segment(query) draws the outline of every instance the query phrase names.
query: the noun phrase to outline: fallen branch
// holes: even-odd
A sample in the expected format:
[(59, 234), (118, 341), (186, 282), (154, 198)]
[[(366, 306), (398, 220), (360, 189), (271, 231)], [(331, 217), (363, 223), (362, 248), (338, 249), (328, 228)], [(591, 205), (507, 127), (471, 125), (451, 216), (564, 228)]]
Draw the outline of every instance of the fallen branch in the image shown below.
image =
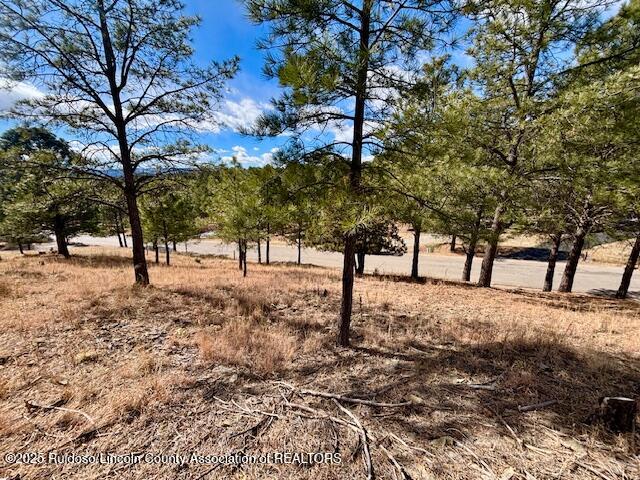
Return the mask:
[(306, 389), (300, 390), (288, 383), (281, 382), (281, 384), (291, 389), (301, 395), (309, 395), (323, 398), (332, 399), (343, 402), (385, 408), (398, 408), (412, 405), (414, 403), (410, 401), (395, 403), (378, 402), (364, 399), (343, 396), (343, 395)]
[(497, 376), (492, 378), (485, 382), (468, 384), (470, 383), (463, 383), (463, 385), (469, 388), (476, 389), (493, 391), (497, 390), (496, 383), (506, 374), (506, 370)]
[(425, 449), (418, 447), (410, 445), (405, 441), (395, 434), (391, 432), (385, 432), (385, 434), (397, 441), (402, 445), (409, 450), (414, 450), (431, 457), (435, 456), (430, 452)]
[(596, 475), (605, 480), (611, 480), (611, 477), (608, 476), (592, 467), (577, 460), (574, 460), (574, 463), (579, 466), (588, 471)]
[(373, 480), (375, 477), (369, 444), (367, 436), (367, 432), (355, 415), (349, 410), (343, 406), (333, 397), (333, 401), (339, 409), (349, 416), (357, 426), (362, 440), (364, 459), (367, 470), (367, 480)]
[(491, 412), (503, 425), (508, 431), (515, 440), (518, 445), (522, 448), (524, 448), (524, 441), (519, 437), (517, 435), (510, 425), (506, 422), (502, 416), (491, 408), (485, 404), (485, 408)]
[(493, 391), (497, 390), (495, 385), (479, 384), (463, 384), (468, 388)]
[(270, 424), (276, 417), (265, 415), (255, 424), (240, 432), (232, 434), (229, 438), (233, 438), (247, 434), (250, 434), (253, 438), (257, 437), (259, 433), (262, 428), (268, 428)]
[(311, 418), (323, 419), (327, 419), (333, 422), (346, 426), (359, 433), (357, 425), (326, 413), (325, 412), (321, 412), (308, 406), (290, 402), (286, 406), (293, 408), (304, 411), (315, 416)]
[(554, 405), (558, 403), (557, 400), (553, 399), (555, 400), (550, 400), (543, 402), (522, 406), (518, 406), (518, 411), (522, 413), (526, 412), (533, 411), (544, 408)]
[(84, 412), (79, 410), (63, 407), (58, 406), (55, 404), (48, 405), (44, 405), (29, 401), (30, 400), (25, 400), (25, 403), (29, 411), (36, 410), (54, 410), (77, 414), (84, 417), (93, 424), (95, 424), (95, 420), (90, 416)]
[(367, 469), (368, 478), (374, 479), (373, 464), (371, 458), (370, 442), (377, 445), (401, 474), (405, 480), (411, 480), (410, 476), (405, 469), (381, 442), (385, 438), (392, 438), (399, 442), (406, 448), (417, 451), (432, 456), (434, 455), (426, 450), (416, 447), (410, 446), (396, 435), (389, 432), (382, 432), (384, 438), (378, 439), (374, 433), (365, 429), (355, 415), (343, 406), (339, 404), (336, 399), (332, 399), (336, 404), (340, 410), (347, 414), (351, 421), (336, 417), (326, 412), (318, 410), (308, 406), (287, 401), (286, 405), (291, 408), (297, 409), (312, 415), (311, 417), (300, 415), (304, 418), (324, 419), (349, 428), (357, 434), (363, 447), (365, 464)]
[[(235, 412), (247, 415), (258, 413), (263, 415), (262, 419), (256, 424), (241, 432), (231, 435), (229, 439), (243, 435), (247, 433), (251, 433), (249, 440), (244, 442), (242, 448), (230, 451), (227, 455), (233, 456), (239, 453), (244, 453), (249, 446), (257, 440), (259, 436), (263, 434), (272, 425), (275, 420), (281, 417), (275, 413), (276, 408), (275, 405), (272, 413), (259, 410), (252, 410), (246, 407), (243, 407), (234, 401), (230, 402), (226, 402), (215, 397), (219, 402), (229, 405), (231, 403), (240, 409)], [(214, 471), (225, 464), (221, 463), (216, 463), (211, 467), (199, 475), (195, 480), (202, 480)], [(238, 465), (231, 464), (232, 467), (238, 468)]]
[(226, 402), (218, 397), (214, 396), (212, 398), (218, 402), (222, 410), (233, 412), (242, 415), (251, 417), (264, 416), (275, 418), (279, 418), (279, 415), (272, 412), (268, 412), (257, 409), (253, 409), (240, 405), (236, 401)]
[(297, 393), (327, 398), (348, 403), (358, 404), (377, 407), (388, 408), (395, 408), (413, 405), (411, 401), (401, 402), (397, 403), (377, 402), (363, 399), (347, 397), (338, 394), (334, 394), (309, 390), (302, 390)]
[(405, 480), (412, 480), (412, 477), (408, 474), (404, 468), (386, 448), (382, 445), (380, 445), (380, 448), (385, 454), (391, 462), (401, 474)]

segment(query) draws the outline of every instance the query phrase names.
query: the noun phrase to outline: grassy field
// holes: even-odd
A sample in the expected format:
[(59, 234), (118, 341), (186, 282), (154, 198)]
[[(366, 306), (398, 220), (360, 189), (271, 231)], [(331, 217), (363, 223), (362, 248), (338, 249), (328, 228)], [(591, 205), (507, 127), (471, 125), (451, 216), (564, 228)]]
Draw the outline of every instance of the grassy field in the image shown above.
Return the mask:
[[(0, 477), (28, 479), (79, 478), (166, 479), (238, 478), (323, 479), (366, 478), (366, 451), (370, 451), (375, 478), (460, 479), (640, 478), (638, 436), (614, 435), (585, 422), (601, 396), (640, 395), (640, 304), (584, 296), (483, 289), (448, 283), (408, 283), (395, 278), (367, 277), (356, 281), (353, 349), (337, 349), (332, 343), (340, 295), (339, 271), (311, 267), (249, 265), (249, 278), (242, 278), (233, 260), (175, 255), (175, 266), (151, 266), (152, 288), (133, 288), (131, 266), (123, 250), (76, 248), (70, 261), (47, 255), (23, 257), (2, 253), (0, 263), (0, 452), (39, 452), (45, 454), (147, 453), (170, 455), (294, 452), (340, 452), (341, 463), (245, 465), (150, 463), (12, 465), (0, 459)], [(320, 392), (401, 406), (368, 405), (318, 396)], [(520, 413), (518, 407), (551, 400), (557, 403), (536, 411)], [(368, 433), (364, 440), (359, 425)]]

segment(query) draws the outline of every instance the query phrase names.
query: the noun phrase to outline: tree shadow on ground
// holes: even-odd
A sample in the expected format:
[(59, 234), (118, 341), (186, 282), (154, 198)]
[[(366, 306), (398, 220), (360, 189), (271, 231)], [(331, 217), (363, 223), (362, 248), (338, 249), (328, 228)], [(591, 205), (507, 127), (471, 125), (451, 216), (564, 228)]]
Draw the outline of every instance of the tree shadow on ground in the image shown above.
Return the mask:
[(34, 261), (43, 261), (45, 260), (50, 263), (55, 263), (90, 268), (119, 267), (132, 265), (132, 261), (130, 257), (126, 256), (101, 254), (97, 255), (72, 255), (69, 259), (56, 254), (43, 254), (36, 256), (25, 256), (24, 258)]
[[(505, 245), (499, 247), (498, 251), (496, 255), (496, 259), (506, 259), (529, 260), (544, 262), (548, 261), (550, 253), (550, 248), (543, 246), (530, 247), (512, 246), (503, 246)], [(561, 249), (558, 253), (557, 261), (565, 261), (568, 257), (568, 252)], [(480, 245), (476, 250), (475, 256), (478, 258), (484, 258), (484, 246)], [(466, 253), (465, 249), (461, 247), (456, 247), (455, 252), (450, 252), (459, 255), (465, 255)], [(448, 253), (448, 248), (449, 244), (446, 244)]]
[[(588, 291), (587, 293), (594, 296), (606, 298), (615, 298), (617, 290), (600, 288), (598, 289), (593, 289)], [(627, 295), (627, 299), (636, 300), (640, 300), (640, 291), (628, 291)]]
[[(499, 248), (497, 255), (499, 258), (523, 260), (530, 260), (547, 262), (549, 257), (550, 252), (549, 248), (539, 247), (514, 247), (504, 246)], [(562, 250), (558, 252), (558, 261), (565, 261), (568, 257), (568, 253)]]
[[(419, 403), (384, 419), (389, 427), (397, 426), (417, 439), (434, 439), (458, 430), (458, 437), (472, 434), (477, 426), (492, 420), (508, 436), (510, 427), (520, 436), (536, 429), (537, 412), (521, 413), (518, 408), (552, 400), (557, 402), (540, 410), (552, 428), (570, 435), (587, 432), (605, 443), (616, 443), (616, 437), (587, 422), (588, 416), (597, 409), (599, 398), (605, 396), (624, 396), (637, 399), (640, 394), (640, 359), (593, 351), (579, 352), (558, 342), (533, 342), (513, 340), (472, 345), (446, 346), (409, 341), (399, 346), (399, 351), (370, 347), (354, 347), (349, 361), (351, 370), (358, 370), (358, 375), (341, 374), (336, 383), (343, 395), (389, 402), (400, 402), (408, 398), (420, 399)], [(337, 367), (336, 358), (328, 362), (328, 371)], [(439, 420), (434, 423), (433, 412), (440, 412)]]
[(357, 275), (361, 278), (369, 278), (376, 279), (380, 281), (388, 281), (400, 283), (417, 284), (423, 285), (427, 284), (432, 285), (445, 285), (471, 289), (474, 288), (480, 288), (473, 282), (467, 282), (459, 280), (452, 280), (439, 278), (435, 277), (421, 276), (416, 279), (406, 275), (370, 273)]
[(586, 294), (547, 292), (536, 292), (520, 289), (505, 289), (504, 291), (517, 295), (518, 299), (525, 303), (549, 306), (550, 307), (579, 312), (584, 311), (605, 311), (625, 313), (640, 313), (640, 303), (631, 298), (626, 300), (617, 299), (612, 295), (595, 295), (592, 290)]

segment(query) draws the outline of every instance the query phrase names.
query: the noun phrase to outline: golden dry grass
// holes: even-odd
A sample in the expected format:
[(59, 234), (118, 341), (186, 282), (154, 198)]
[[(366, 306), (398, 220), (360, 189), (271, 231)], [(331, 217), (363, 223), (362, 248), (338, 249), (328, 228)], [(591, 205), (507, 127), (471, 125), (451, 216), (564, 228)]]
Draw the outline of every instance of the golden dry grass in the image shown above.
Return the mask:
[(594, 246), (586, 250), (585, 253), (587, 260), (595, 262), (600, 262), (618, 264), (625, 264), (627, 262), (635, 239), (628, 239)]
[[(377, 478), (399, 478), (399, 471), (384, 453), (385, 448), (413, 479), (522, 478), (639, 478), (638, 461), (630, 435), (614, 435), (584, 421), (602, 395), (638, 396), (640, 392), (639, 304), (583, 296), (480, 289), (446, 282), (419, 284), (378, 277), (359, 278), (356, 284), (352, 349), (334, 348), (333, 336), (340, 295), (339, 272), (321, 268), (249, 265), (249, 278), (243, 278), (232, 260), (178, 255), (171, 267), (151, 265), (152, 288), (132, 287), (132, 272), (124, 250), (77, 248), (68, 262), (53, 256), (23, 257), (3, 253), (0, 270), (0, 453), (18, 451), (71, 453), (134, 452), (224, 454), (244, 449), (246, 453), (340, 451), (343, 462), (338, 465), (250, 465), (239, 468), (196, 465), (120, 464), (0, 465), (0, 477), (57, 478), (207, 478), (364, 478), (360, 443), (353, 431), (291, 407), (287, 401), (346, 419), (331, 401), (292, 393), (282, 382), (310, 389), (387, 402), (413, 401), (413, 406), (391, 409), (346, 404), (377, 440), (372, 449)], [(551, 399), (559, 401), (548, 409), (522, 414), (516, 407)], [(65, 410), (28, 409), (24, 401), (59, 406)]]
[(208, 361), (230, 365), (246, 366), (258, 373), (266, 374), (277, 371), (292, 360), (297, 349), (296, 344), (296, 335), (288, 328), (279, 326), (270, 328), (243, 319), (236, 322), (227, 323), (221, 328), (211, 330), (204, 330), (198, 333), (195, 339), (200, 351), (202, 358)]

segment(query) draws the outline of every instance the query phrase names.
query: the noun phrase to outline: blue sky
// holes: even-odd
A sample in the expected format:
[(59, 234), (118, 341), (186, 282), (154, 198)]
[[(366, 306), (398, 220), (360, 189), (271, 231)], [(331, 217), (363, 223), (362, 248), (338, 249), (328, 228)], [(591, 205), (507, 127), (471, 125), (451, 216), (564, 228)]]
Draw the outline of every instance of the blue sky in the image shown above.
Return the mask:
[[(253, 109), (264, 108), (271, 98), (280, 95), (277, 81), (266, 79), (262, 73), (263, 59), (263, 52), (256, 49), (256, 41), (266, 32), (265, 27), (256, 26), (248, 20), (245, 10), (240, 0), (185, 0), (187, 11), (202, 16), (202, 26), (195, 32), (194, 39), (197, 60), (204, 62), (214, 59), (221, 60), (237, 54), (241, 60), (239, 74), (229, 83), (230, 91), (227, 96), (228, 106), (241, 106), (247, 118), (252, 117)], [(208, 134), (204, 136), (209, 145), (226, 151), (222, 155), (239, 154), (257, 158), (245, 158), (244, 164), (259, 164), (268, 158), (272, 149), (280, 146), (286, 141), (286, 137), (260, 140), (238, 134), (233, 129), (227, 128), (216, 134)], [(453, 62), (462, 67), (469, 67), (472, 63), (471, 57), (465, 54), (465, 46), (461, 45), (450, 52)], [(613, 1), (605, 13), (605, 18), (615, 14), (624, 1), (618, 0)], [(468, 22), (463, 21), (458, 24), (457, 35), (469, 27)]]
[[(262, 73), (263, 59), (263, 52), (256, 50), (256, 42), (264, 32), (263, 27), (257, 26), (248, 20), (244, 7), (239, 0), (185, 0), (187, 14), (198, 14), (202, 19), (201, 26), (193, 30), (196, 63), (205, 64), (212, 60), (221, 61), (236, 55), (240, 56), (240, 69), (235, 78), (228, 82), (228, 88), (220, 107), (220, 116), (223, 121), (220, 125), (218, 131), (201, 134), (200, 140), (215, 150), (218, 156), (222, 158), (234, 155), (245, 165), (260, 165), (269, 161), (274, 150), (286, 142), (286, 137), (260, 140), (238, 133), (238, 128), (252, 123), (259, 113), (269, 106), (271, 98), (278, 96), (280, 92), (277, 81), (267, 80)], [(38, 89), (30, 84), (18, 84), (10, 91), (0, 90), (0, 110), (5, 111), (18, 99), (32, 96), (38, 93)], [(13, 126), (15, 121), (0, 120), (0, 131)]]
[[(265, 27), (257, 26), (251, 23), (240, 0), (185, 0), (187, 14), (198, 14), (202, 19), (202, 25), (193, 31), (196, 63), (205, 64), (212, 60), (222, 61), (236, 55), (240, 56), (240, 69), (235, 78), (228, 83), (228, 89), (220, 107), (221, 126), (215, 131), (201, 133), (201, 141), (215, 150), (220, 158), (227, 159), (234, 155), (245, 165), (259, 165), (269, 162), (274, 150), (286, 143), (287, 137), (283, 137), (260, 140), (238, 133), (238, 128), (252, 123), (260, 112), (268, 108), (271, 98), (279, 96), (280, 90), (276, 81), (266, 79), (262, 73), (263, 61), (263, 53), (256, 48), (256, 41), (265, 34)], [(8, 92), (0, 90), (0, 111), (8, 108), (16, 98), (27, 96), (33, 93), (28, 85), (22, 85), (19, 91)], [(454, 62), (461, 66), (468, 66), (469, 58), (462, 49), (451, 52)], [(621, 2), (616, 2), (610, 9), (607, 16), (613, 14), (619, 7)], [(9, 122), (0, 120), (0, 131), (9, 126)], [(349, 131), (332, 132), (336, 135), (348, 136)]]
[[(227, 85), (228, 89), (220, 106), (218, 118), (223, 121), (215, 131), (199, 133), (201, 142), (210, 146), (219, 158), (226, 160), (235, 155), (243, 165), (261, 165), (270, 161), (275, 150), (283, 145), (289, 137), (283, 136), (276, 138), (259, 139), (238, 133), (239, 127), (250, 125), (262, 111), (269, 108), (271, 99), (280, 95), (281, 91), (276, 80), (269, 80), (263, 74), (264, 52), (256, 48), (257, 40), (265, 35), (267, 27), (255, 25), (248, 19), (244, 5), (240, 0), (185, 0), (186, 13), (201, 16), (202, 24), (192, 31), (196, 63), (205, 64), (213, 60), (222, 61), (236, 55), (240, 57), (240, 68), (237, 74)], [(17, 86), (20, 91), (7, 92), (0, 90), (0, 111), (8, 109), (15, 99), (28, 97), (38, 91), (25, 84)], [(353, 129), (345, 124), (344, 128), (335, 126), (328, 129), (326, 135), (333, 135), (337, 140), (349, 141)], [(463, 51), (453, 52), (455, 62), (463, 65), (469, 61)], [(0, 120), (0, 131), (13, 123)]]
[[(229, 90), (222, 108), (239, 117), (237, 121), (250, 120), (258, 110), (269, 104), (270, 99), (279, 95), (278, 81), (267, 80), (262, 73), (263, 53), (256, 49), (256, 41), (264, 32), (263, 27), (257, 26), (248, 20), (242, 3), (238, 0), (186, 0), (187, 13), (198, 14), (202, 19), (202, 25), (194, 33), (194, 44), (196, 51), (196, 60), (203, 63), (213, 60), (223, 60), (237, 54), (240, 58), (240, 70), (234, 79), (228, 83)], [(244, 148), (247, 156), (257, 159), (249, 159), (244, 163), (258, 163), (269, 156), (271, 150), (283, 144), (286, 138), (258, 140), (238, 133), (229, 127), (223, 128), (219, 133), (203, 135), (203, 140), (214, 148), (224, 150), (221, 155), (231, 155), (235, 146), (235, 153), (243, 154), (239, 149)]]

